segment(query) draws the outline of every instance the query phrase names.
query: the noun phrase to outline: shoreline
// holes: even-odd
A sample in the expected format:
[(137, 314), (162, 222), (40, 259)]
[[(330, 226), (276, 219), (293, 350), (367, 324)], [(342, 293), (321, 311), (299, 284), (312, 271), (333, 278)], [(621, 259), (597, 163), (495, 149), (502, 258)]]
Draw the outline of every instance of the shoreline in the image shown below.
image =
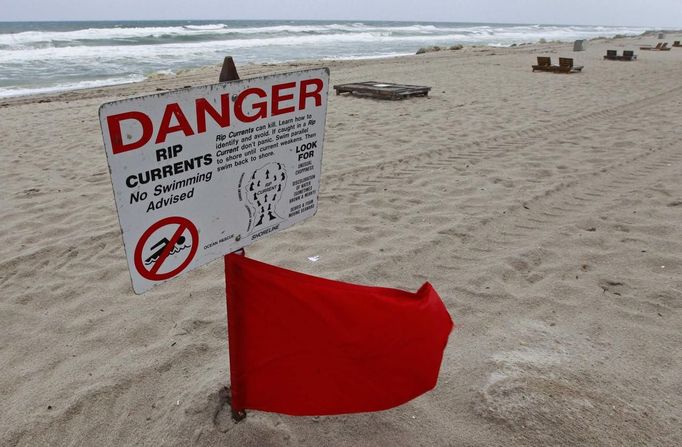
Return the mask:
[[(0, 105), (16, 100), (27, 99), (31, 97), (48, 98), (67, 93), (114, 87), (140, 83), (165, 77), (173, 77), (193, 71), (202, 71), (214, 65), (199, 66), (179, 69), (177, 73), (167, 74), (168, 69), (163, 69), (147, 74), (133, 74), (129, 76), (143, 76), (145, 79), (106, 84), (107, 80), (102, 80), (103, 84), (90, 87), (63, 89), (56, 87), (36, 87), (36, 89), (55, 89), (49, 91), (5, 96), (0, 96)], [(314, 60), (298, 59), (274, 63), (260, 62), (250, 62), (241, 66), (236, 60), (238, 69), (244, 66), (265, 66), (280, 65), (284, 66), (312, 62), (337, 62), (400, 58), (414, 55), (423, 48), (432, 48), (433, 46), (415, 48), (413, 53), (403, 53), (387, 55), (365, 56), (358, 57), (327, 58)], [(479, 48), (512, 49), (536, 47), (540, 48), (544, 45), (565, 45), (572, 44), (573, 40), (565, 41), (551, 40), (543, 42), (527, 42), (507, 44), (485, 44), (463, 45), (462, 50)], [(677, 33), (682, 31), (648, 30), (638, 35), (618, 35), (611, 37), (595, 37), (584, 40), (591, 42), (605, 40), (632, 39), (654, 36), (658, 33)], [(448, 47), (462, 45), (454, 41), (440, 51), (446, 51)]]

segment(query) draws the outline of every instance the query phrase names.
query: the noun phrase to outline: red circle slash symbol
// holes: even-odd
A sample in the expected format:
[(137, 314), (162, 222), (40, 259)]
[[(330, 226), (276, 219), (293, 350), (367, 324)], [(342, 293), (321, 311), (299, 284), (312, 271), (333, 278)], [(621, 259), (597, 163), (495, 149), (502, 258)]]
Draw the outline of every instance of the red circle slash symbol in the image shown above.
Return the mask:
[[(165, 218), (155, 223), (142, 234), (136, 246), (134, 257), (136, 269), (142, 277), (154, 281), (162, 281), (173, 277), (180, 273), (187, 267), (194, 257), (199, 246), (197, 228), (192, 222), (185, 218), (177, 216)], [(166, 272), (160, 272), (162, 266), (170, 257), (181, 256), (182, 251), (186, 251), (185, 258), (177, 266)], [(157, 243), (153, 241), (165, 234), (170, 234), (170, 230), (163, 227), (177, 226), (170, 239), (163, 237)], [(150, 238), (155, 235), (150, 248), (151, 254), (145, 255), (145, 247)], [(187, 241), (185, 233), (189, 233), (191, 240)]]

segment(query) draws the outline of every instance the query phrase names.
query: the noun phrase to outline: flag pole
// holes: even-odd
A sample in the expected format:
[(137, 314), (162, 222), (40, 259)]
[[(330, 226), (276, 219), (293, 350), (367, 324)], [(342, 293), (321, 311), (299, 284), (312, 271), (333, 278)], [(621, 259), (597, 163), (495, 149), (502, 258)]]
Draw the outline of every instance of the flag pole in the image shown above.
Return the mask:
[[(229, 292), (230, 288), (228, 282), (228, 270), (229, 266), (228, 259), (229, 254), (224, 257), (225, 284), (226, 290), (226, 300), (228, 343), (228, 352), (230, 360), (230, 403), (232, 419), (237, 423), (246, 418), (246, 412), (244, 408), (235, 405), (234, 383), (233, 376), (238, 367), (237, 362), (236, 350), (238, 349), (237, 342), (242, 340), (235, 340), (235, 336), (234, 331), (229, 330), (235, 326), (230, 324), (230, 320), (235, 317), (230, 310), (230, 306), (234, 309), (234, 304), (230, 304), (232, 299)], [(245, 251), (243, 248), (232, 253), (245, 257)]]
[[(219, 82), (225, 82), (239, 80), (240, 78), (233, 60), (231, 56), (224, 57), (224, 59), (219, 78)], [(231, 391), (230, 402), (232, 419), (237, 423), (246, 418), (246, 413), (244, 409), (235, 409), (232, 403), (232, 389)], [(225, 271), (227, 271), (227, 255), (224, 257)], [(245, 251), (241, 249), (234, 253), (245, 255)], [(226, 274), (226, 294), (227, 292), (227, 276)], [(229, 332), (229, 315), (228, 317), (228, 334)]]

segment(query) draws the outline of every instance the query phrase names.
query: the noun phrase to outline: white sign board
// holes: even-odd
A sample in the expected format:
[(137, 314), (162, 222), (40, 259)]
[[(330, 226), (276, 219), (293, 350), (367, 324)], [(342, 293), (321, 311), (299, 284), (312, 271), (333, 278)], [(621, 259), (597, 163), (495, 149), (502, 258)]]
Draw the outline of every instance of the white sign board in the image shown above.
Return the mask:
[(314, 69), (197, 87), (107, 103), (101, 106), (99, 115), (125, 249), (134, 291), (139, 294), (162, 282), (244, 247), (267, 235), (290, 226), (316, 214), (329, 83), (329, 69)]

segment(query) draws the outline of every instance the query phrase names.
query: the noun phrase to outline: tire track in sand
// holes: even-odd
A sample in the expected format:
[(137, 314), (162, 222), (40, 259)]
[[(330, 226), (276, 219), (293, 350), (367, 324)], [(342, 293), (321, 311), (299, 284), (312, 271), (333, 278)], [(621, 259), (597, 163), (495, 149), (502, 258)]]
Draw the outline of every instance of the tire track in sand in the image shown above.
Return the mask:
[[(439, 167), (448, 162), (455, 163), (465, 161), (470, 165), (475, 165), (486, 159), (496, 156), (503, 152), (522, 149), (530, 144), (543, 142), (548, 135), (568, 129), (579, 129), (582, 125), (593, 124), (611, 119), (615, 116), (626, 116), (633, 113), (638, 113), (655, 108), (666, 102), (677, 100), (682, 92), (682, 87), (676, 87), (667, 92), (597, 111), (579, 115), (553, 123), (534, 126), (510, 132), (506, 132), (483, 139), (465, 143), (459, 143), (442, 147), (412, 152), (409, 157), (405, 157), (336, 173), (329, 173), (325, 175), (324, 183), (325, 189), (339, 191), (340, 187), (355, 192), (361, 192), (367, 188), (378, 185), (385, 181), (403, 178), (430, 168)], [(322, 196), (327, 195), (323, 189)]]
[[(561, 176), (552, 182), (526, 178), (525, 183), (532, 186), (522, 203), (511, 195), (518, 193), (515, 188), (499, 191), (499, 195), (509, 196), (500, 200), (502, 207), (489, 214), (490, 203), (477, 203), (465, 194), (470, 187), (464, 184), (447, 193), (454, 193), (457, 204), (457, 214), (448, 220), (419, 226), (417, 231), (428, 234), (415, 239), (400, 240), (400, 254), (392, 255), (386, 264), (394, 264), (402, 259), (433, 250), (436, 245), (445, 244), (453, 248), (442, 253), (449, 258), (471, 262), (500, 249), (506, 250), (533, 240), (535, 232), (547, 225), (554, 225), (589, 207), (599, 206), (607, 195), (619, 197), (643, 179), (656, 179), (659, 173), (679, 168), (682, 156), (673, 152), (678, 142), (674, 136), (664, 140), (655, 131), (649, 130), (647, 137), (641, 140), (640, 145), (648, 149), (618, 147), (617, 142), (607, 149), (607, 153), (589, 169)], [(410, 217), (394, 217), (402, 211), (395, 208), (407, 204), (405, 184), (415, 184), (413, 201), (421, 201), (419, 183), (420, 179), (437, 184), (445, 184), (464, 170), (451, 162), (452, 157), (447, 156), (407, 167), (394, 174), (381, 175), (374, 181), (367, 181), (344, 185), (342, 180), (333, 186), (335, 203), (346, 197), (351, 207), (356, 206), (366, 209), (368, 203), (372, 206), (372, 192), (379, 188), (384, 188), (383, 196), (392, 196), (374, 208), (378, 210), (373, 220), (377, 226), (388, 217), (394, 225), (411, 225)], [(636, 126), (655, 129), (660, 120), (648, 110), (667, 100), (678, 100), (682, 88), (668, 94), (659, 95), (618, 108), (587, 115), (567, 122), (571, 135), (576, 122), (583, 120), (594, 122), (596, 116), (611, 120), (614, 114), (622, 114), (619, 118), (623, 127)], [(542, 150), (538, 145), (521, 142), (516, 144), (524, 145), (509, 153), (511, 158), (537, 157)], [(595, 155), (589, 148), (583, 150), (579, 157), (587, 159)], [(491, 157), (474, 160), (482, 170), (487, 168), (485, 161)], [(367, 231), (374, 226), (364, 221), (361, 232)], [(424, 202), (438, 197), (424, 196)], [(548, 132), (544, 125), (538, 132)], [(559, 125), (550, 125), (550, 132)], [(552, 156), (551, 152), (545, 151), (544, 156)], [(494, 149), (505, 146), (499, 143)], [(430, 211), (439, 211), (435, 206)]]

